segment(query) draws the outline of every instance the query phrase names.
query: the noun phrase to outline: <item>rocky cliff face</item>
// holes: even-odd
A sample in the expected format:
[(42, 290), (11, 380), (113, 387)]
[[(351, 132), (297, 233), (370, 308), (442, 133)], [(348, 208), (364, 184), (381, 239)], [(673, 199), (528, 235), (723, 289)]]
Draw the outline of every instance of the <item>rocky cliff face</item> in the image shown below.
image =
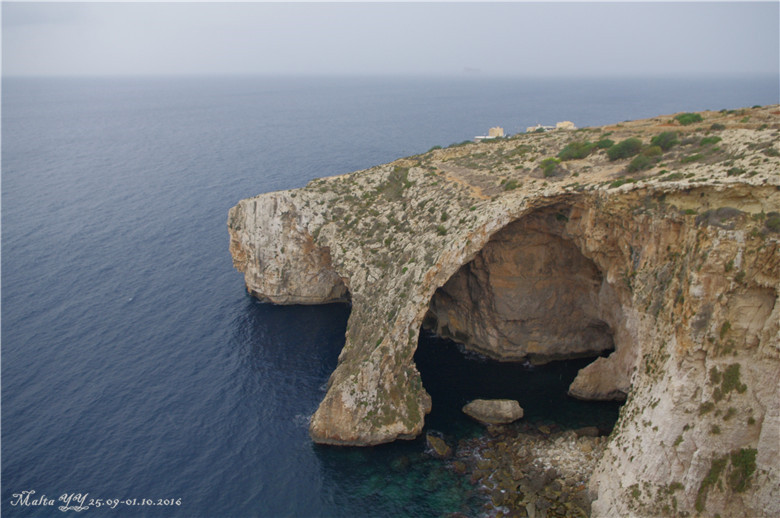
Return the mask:
[[(344, 347), (324, 399), (309, 425), (313, 440), (326, 444), (369, 445), (417, 436), (433, 403), (421, 383), (413, 358), (422, 323), (496, 359), (542, 361), (613, 350), (581, 371), (569, 391), (581, 399), (628, 399), (590, 483), (595, 516), (653, 515), (679, 513), (777, 515), (780, 511), (780, 255), (780, 154), (778, 106), (735, 112), (705, 112), (701, 123), (682, 127), (670, 116), (601, 128), (533, 134), (434, 151), (353, 174), (316, 180), (303, 189), (262, 195), (242, 201), (230, 211), (228, 222), (234, 265), (245, 274), (248, 291), (263, 300), (279, 303), (319, 303), (350, 300), (352, 307)], [(560, 150), (608, 139), (619, 142), (633, 136), (643, 141), (645, 161), (612, 160), (595, 146), (581, 158), (556, 162)], [(666, 131), (676, 131), (675, 147), (650, 146), (652, 138)]]
[(250, 203), (237, 205), (231, 212), (228, 224), (230, 236), (230, 249), (234, 266), (245, 273), (245, 282), (249, 292), (261, 300), (278, 304), (318, 304), (330, 302), (344, 302), (348, 300), (348, 292), (343, 280), (332, 267), (329, 247), (318, 246), (306, 226), (311, 223), (312, 215), (298, 210), (290, 193), (274, 193), (259, 203), (256, 199)]

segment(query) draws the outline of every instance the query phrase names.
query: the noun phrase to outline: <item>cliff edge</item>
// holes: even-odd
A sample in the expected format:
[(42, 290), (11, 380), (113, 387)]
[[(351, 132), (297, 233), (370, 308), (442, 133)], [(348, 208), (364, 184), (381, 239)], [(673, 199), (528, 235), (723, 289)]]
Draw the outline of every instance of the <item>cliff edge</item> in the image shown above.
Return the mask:
[(310, 436), (320, 444), (369, 445), (418, 436), (432, 404), (412, 359), (422, 325), (498, 360), (542, 362), (613, 351), (581, 370), (569, 389), (578, 398), (626, 400), (590, 485), (594, 516), (653, 516), (676, 513), (769, 516), (780, 515), (780, 180), (780, 107), (768, 107), (664, 116), (603, 127), (533, 133), (439, 149), (355, 173), (314, 180), (302, 189), (265, 194), (239, 202), (229, 213), (230, 251), (250, 293), (264, 301), (287, 304), (352, 303), (345, 343), (325, 397), (310, 423)]

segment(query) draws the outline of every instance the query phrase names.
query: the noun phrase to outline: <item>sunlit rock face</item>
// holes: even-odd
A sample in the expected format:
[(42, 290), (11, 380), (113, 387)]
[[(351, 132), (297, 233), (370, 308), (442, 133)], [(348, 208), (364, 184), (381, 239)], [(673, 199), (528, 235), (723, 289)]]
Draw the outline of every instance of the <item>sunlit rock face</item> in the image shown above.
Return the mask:
[(462, 267), (433, 297), (426, 322), (436, 333), (462, 343), (469, 349), (498, 360), (543, 363), (550, 360), (598, 354), (614, 348), (610, 326), (603, 320), (600, 295), (603, 279), (595, 264), (583, 256), (574, 243), (560, 237), (569, 210), (562, 209), (537, 213), (509, 225), (496, 234), (472, 261)]
[(230, 250), (234, 267), (244, 274), (247, 291), (262, 301), (278, 304), (320, 304), (334, 302), (346, 302), (350, 299), (348, 289), (333, 267), (329, 248), (318, 246), (306, 228), (312, 215), (299, 210), (288, 192), (268, 194), (261, 203), (256, 200), (236, 205), (229, 213)]

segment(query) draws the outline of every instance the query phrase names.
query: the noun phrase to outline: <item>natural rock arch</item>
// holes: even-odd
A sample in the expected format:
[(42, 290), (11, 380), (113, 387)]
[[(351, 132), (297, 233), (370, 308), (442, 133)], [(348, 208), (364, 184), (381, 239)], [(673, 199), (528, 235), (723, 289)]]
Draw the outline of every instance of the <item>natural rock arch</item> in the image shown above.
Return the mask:
[[(532, 211), (495, 232), (473, 259), (459, 268), (433, 295), (423, 326), (442, 336), (463, 344), (467, 349), (500, 361), (526, 361), (539, 364), (554, 360), (599, 355), (615, 349), (612, 325), (621, 329), (622, 309), (612, 286), (593, 261), (584, 256), (572, 237), (580, 233), (579, 220), (571, 221), (572, 205), (557, 204)], [(608, 358), (599, 358), (598, 367), (589, 367), (590, 374), (574, 383), (571, 395), (582, 399), (625, 400), (627, 388), (626, 375), (612, 368), (598, 369), (604, 364), (611, 368)]]
[[(431, 404), (413, 360), (419, 331), (435, 292), (484, 249), (493, 237), (510, 225), (534, 214), (553, 216), (557, 236), (593, 264), (601, 277), (597, 316), (610, 328), (616, 351), (581, 370), (569, 391), (578, 398), (628, 398), (590, 484), (594, 515), (658, 515), (674, 504), (687, 513), (699, 508), (722, 513), (778, 513), (778, 373), (780, 328), (780, 251), (776, 231), (780, 197), (775, 158), (764, 152), (766, 132), (757, 127), (722, 131), (722, 150), (730, 159), (711, 164), (671, 162), (673, 173), (651, 171), (616, 180), (623, 164), (614, 164), (599, 153), (585, 161), (560, 164), (560, 172), (579, 179), (571, 184), (556, 176), (540, 181), (537, 157), (553, 154), (570, 139), (554, 135), (529, 135), (477, 148), (459, 146), (431, 152), (353, 174), (316, 180), (301, 190), (270, 193), (242, 201), (230, 211), (231, 250), (236, 268), (244, 272), (248, 291), (260, 299), (278, 303), (320, 303), (351, 298), (352, 308), (338, 365), (329, 380), (327, 393), (310, 423), (310, 436), (318, 444), (369, 445), (418, 436)], [(750, 491), (705, 485), (717, 461), (729, 477), (752, 454), (756, 463)], [(665, 130), (655, 120), (608, 128), (617, 135), (646, 138)], [(776, 121), (776, 106), (755, 112)], [(675, 497), (672, 487), (684, 488)]]

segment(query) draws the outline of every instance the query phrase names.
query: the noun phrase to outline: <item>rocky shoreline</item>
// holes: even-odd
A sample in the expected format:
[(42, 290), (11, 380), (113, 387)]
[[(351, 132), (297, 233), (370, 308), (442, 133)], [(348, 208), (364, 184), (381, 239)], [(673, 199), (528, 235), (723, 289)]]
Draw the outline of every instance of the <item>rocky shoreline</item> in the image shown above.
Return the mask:
[[(592, 499), (587, 489), (589, 479), (606, 446), (607, 437), (599, 435), (598, 428), (590, 427), (574, 430), (561, 430), (554, 424), (515, 423), (510, 425), (490, 426), (483, 436), (458, 441), (447, 461), (453, 471), (467, 478), (485, 500), (480, 516), (492, 518), (509, 517), (589, 517)], [(449, 518), (459, 518), (464, 515), (453, 513)], [(430, 454), (437, 456), (436, 452), (431, 449)]]

